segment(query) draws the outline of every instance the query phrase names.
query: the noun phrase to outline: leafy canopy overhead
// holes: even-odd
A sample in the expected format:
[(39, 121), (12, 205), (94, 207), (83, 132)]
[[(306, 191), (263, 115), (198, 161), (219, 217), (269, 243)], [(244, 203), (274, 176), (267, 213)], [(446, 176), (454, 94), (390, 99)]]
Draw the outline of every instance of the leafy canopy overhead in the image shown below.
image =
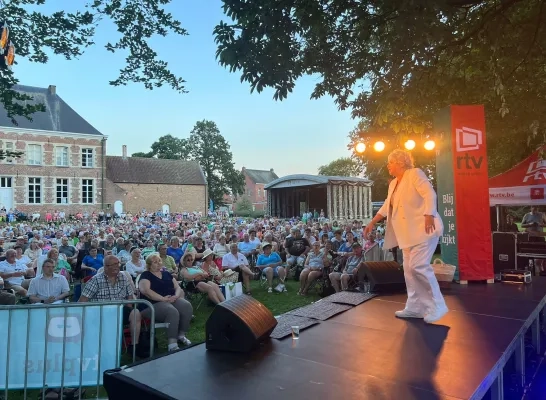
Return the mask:
[(319, 167), (318, 172), (319, 175), (332, 176), (343, 176), (352, 177), (360, 175), (360, 167), (356, 161), (348, 157), (343, 157), (345, 158), (340, 158), (333, 161), (328, 164)]
[(543, 65), (546, 54), (546, 0), (310, 0), (263, 1), (223, 0), (225, 13), (233, 22), (221, 22), (216, 26), (217, 58), (222, 65), (234, 72), (240, 72), (242, 81), (258, 92), (272, 87), (275, 99), (284, 100), (294, 89), (297, 79), (305, 75), (318, 77), (311, 98), (331, 95), (340, 109), (350, 109), (354, 117), (362, 120), (367, 129), (360, 133), (361, 139), (370, 138), (377, 130), (392, 135), (420, 137), (432, 133), (432, 115), (449, 104), (485, 104), (486, 110), (490, 173), (500, 172), (526, 156), (546, 136), (546, 70)]
[[(52, 0), (6, 0), (0, 10), (0, 21), (5, 21), (9, 25), (10, 37), (16, 48), (16, 59), (25, 58), (32, 62), (47, 63), (51, 54), (62, 56), (69, 60), (76, 58), (82, 55), (87, 47), (95, 45), (94, 37), (102, 22), (107, 19), (114, 23), (119, 34), (117, 40), (103, 44), (107, 51), (114, 52), (120, 51), (126, 54), (125, 65), (119, 72), (118, 77), (110, 81), (110, 85), (119, 86), (134, 82), (143, 84), (147, 89), (167, 85), (180, 92), (185, 93), (184, 80), (171, 72), (166, 62), (159, 59), (157, 54), (151, 46), (149, 41), (155, 36), (165, 36), (170, 33), (187, 36), (187, 32), (180, 24), (165, 8), (172, 0), (95, 0), (82, 3), (81, 9), (73, 13), (68, 13), (61, 9), (50, 14), (41, 13), (41, 7)], [(12, 90), (12, 86), (17, 83), (16, 64), (12, 70), (0, 70), (0, 99), (13, 123), (17, 124), (13, 117), (20, 115), (30, 118), (33, 112), (45, 110), (42, 104), (34, 105), (23, 101), (32, 99), (28, 96)]]
[(242, 194), (244, 190), (244, 177), (241, 172), (235, 169), (229, 144), (221, 134), (216, 124), (212, 121), (203, 120), (196, 123), (190, 134), (189, 138), (177, 138), (170, 135), (163, 136), (151, 145), (151, 152), (132, 153), (132, 157), (152, 157), (166, 159), (184, 159), (197, 161), (202, 169), (208, 184), (209, 196), (216, 206), (224, 205), (223, 198), (224, 194), (231, 193), (235, 195)]

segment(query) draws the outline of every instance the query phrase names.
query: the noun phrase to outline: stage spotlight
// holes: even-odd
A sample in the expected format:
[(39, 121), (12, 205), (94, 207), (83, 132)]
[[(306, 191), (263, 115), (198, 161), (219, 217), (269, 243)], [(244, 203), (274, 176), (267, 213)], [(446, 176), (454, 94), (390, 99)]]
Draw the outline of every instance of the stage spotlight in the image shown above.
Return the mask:
[(358, 153), (363, 153), (366, 149), (366, 145), (364, 143), (360, 142), (358, 143), (357, 143), (355, 147), (355, 151)]
[(434, 149), (435, 147), (435, 142), (433, 140), (429, 140), (424, 143), (424, 147), (425, 149), (430, 151)]
[(416, 142), (415, 141), (410, 139), (405, 142), (404, 147), (408, 150), (413, 150), (415, 148), (416, 144)]
[(383, 141), (379, 141), (375, 143), (373, 147), (376, 152), (382, 152), (385, 148), (386, 147), (384, 142)]

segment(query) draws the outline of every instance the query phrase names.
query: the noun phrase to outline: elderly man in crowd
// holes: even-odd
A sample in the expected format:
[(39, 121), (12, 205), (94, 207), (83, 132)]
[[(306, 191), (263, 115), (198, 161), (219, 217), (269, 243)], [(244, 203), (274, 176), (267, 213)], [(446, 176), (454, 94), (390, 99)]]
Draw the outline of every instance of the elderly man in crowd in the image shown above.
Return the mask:
[(250, 278), (253, 274), (249, 267), (248, 261), (245, 255), (239, 252), (238, 251), (238, 243), (230, 243), (230, 253), (225, 254), (222, 259), (222, 269), (231, 269), (236, 272), (242, 273), (243, 279), (243, 283), (245, 287), (247, 294), (251, 294), (250, 289)]
[[(93, 302), (110, 301), (131, 300), (135, 300), (135, 291), (133, 285), (126, 276), (120, 270), (121, 263), (117, 256), (109, 255), (104, 258), (104, 268), (103, 273), (96, 274), (92, 279), (88, 281), (83, 290), (79, 302)], [(136, 356), (147, 356), (142, 354), (138, 345), (140, 334), (141, 318), (140, 313), (136, 308), (131, 305), (124, 305), (123, 312), (123, 325), (129, 324), (132, 337), (132, 342), (136, 348)], [(128, 353), (131, 354), (133, 350), (131, 348)]]
[(27, 296), (27, 290), (30, 284), (30, 280), (24, 278), (34, 276), (34, 271), (32, 268), (28, 268), (24, 263), (18, 262), (16, 258), (16, 250), (12, 249), (6, 250), (6, 260), (1, 262), (0, 263), (0, 276), (4, 281), (5, 288), (14, 290), (18, 294), (22, 296)]
[(58, 304), (63, 303), (70, 293), (69, 285), (67, 279), (61, 275), (53, 272), (55, 267), (55, 261), (51, 259), (46, 259), (42, 265), (42, 274), (41, 274), (30, 281), (30, 285), (28, 291), (28, 295), (32, 304)]

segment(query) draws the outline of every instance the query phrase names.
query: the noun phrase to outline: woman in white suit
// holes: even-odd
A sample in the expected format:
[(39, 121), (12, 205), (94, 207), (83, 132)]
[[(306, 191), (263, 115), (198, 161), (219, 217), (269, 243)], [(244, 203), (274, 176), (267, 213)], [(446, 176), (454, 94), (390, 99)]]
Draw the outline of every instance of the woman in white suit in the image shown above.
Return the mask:
[(387, 199), (377, 214), (365, 228), (365, 235), (371, 232), (375, 224), (386, 218), (387, 224), (384, 244), (384, 248), (388, 249), (398, 246), (403, 252), (404, 273), (408, 298), (405, 309), (394, 313), (398, 318), (424, 318), (425, 322), (430, 323), (436, 322), (446, 314), (448, 310), (431, 266), (430, 262), (443, 231), (443, 225), (438, 213), (436, 203), (436, 194), (428, 179), (421, 169), (414, 168), (413, 158), (410, 153), (402, 150), (394, 150), (388, 157), (388, 170), (390, 175), (394, 177), (389, 186)]

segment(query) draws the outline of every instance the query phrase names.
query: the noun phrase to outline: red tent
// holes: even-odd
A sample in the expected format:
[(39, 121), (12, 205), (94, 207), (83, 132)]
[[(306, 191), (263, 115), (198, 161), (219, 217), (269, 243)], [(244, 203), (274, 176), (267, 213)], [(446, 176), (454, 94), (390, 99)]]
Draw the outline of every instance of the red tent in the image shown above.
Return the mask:
[(489, 181), (490, 206), (503, 205), (509, 206), (512, 205), (542, 205), (546, 204), (545, 189), (546, 191), (546, 160), (542, 159), (541, 149), (539, 149), (530, 156), (509, 170), (503, 173), (490, 178)]

